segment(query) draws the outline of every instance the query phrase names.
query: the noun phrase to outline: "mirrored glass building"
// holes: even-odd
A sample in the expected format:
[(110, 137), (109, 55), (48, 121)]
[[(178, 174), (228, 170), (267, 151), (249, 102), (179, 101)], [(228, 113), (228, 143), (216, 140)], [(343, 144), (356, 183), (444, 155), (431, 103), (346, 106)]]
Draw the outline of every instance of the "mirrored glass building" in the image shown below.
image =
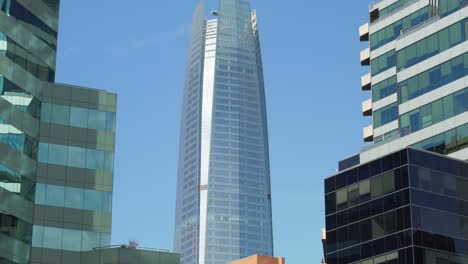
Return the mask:
[(273, 255), (272, 221), (268, 138), (264, 82), (256, 13), (252, 10), (247, 0), (219, 0), (219, 9), (211, 12), (212, 19), (206, 17), (206, 6), (203, 0), (197, 8), (193, 18), (193, 24), (186, 75), (180, 138), (174, 251), (181, 254), (181, 263), (219, 264), (231, 261), (255, 254)]
[(117, 96), (104, 91), (55, 83), (56, 60), (59, 8), (59, 0), (0, 0), (0, 190), (0, 263), (80, 263), (81, 252), (110, 245), (116, 110)]

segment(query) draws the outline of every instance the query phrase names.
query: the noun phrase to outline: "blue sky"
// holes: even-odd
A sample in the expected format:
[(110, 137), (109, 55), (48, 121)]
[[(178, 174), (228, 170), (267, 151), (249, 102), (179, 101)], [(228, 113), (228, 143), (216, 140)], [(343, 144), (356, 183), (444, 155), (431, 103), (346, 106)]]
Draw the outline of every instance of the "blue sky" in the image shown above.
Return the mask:
[[(192, 13), (198, 0), (137, 0), (82, 0), (78, 1), (62, 1), (57, 72), (57, 81), (109, 90), (119, 94), (113, 218), (113, 244), (120, 244), (135, 238), (144, 247), (172, 249), (179, 125), (186, 58)], [(359, 65), (359, 53), (367, 44), (359, 42), (358, 27), (366, 22), (368, 15), (368, 1), (251, 0), (253, 8), (258, 11), (266, 85), (270, 140), (275, 255), (285, 257), (290, 264), (319, 263), (321, 255), (320, 230), (324, 225), (323, 179), (335, 173), (338, 161), (357, 152), (362, 146), (362, 128), (372, 122), (360, 114), (361, 103), (371, 95), (360, 91), (360, 77), (370, 70)], [(217, 7), (217, 0), (206, 0), (213, 10)]]

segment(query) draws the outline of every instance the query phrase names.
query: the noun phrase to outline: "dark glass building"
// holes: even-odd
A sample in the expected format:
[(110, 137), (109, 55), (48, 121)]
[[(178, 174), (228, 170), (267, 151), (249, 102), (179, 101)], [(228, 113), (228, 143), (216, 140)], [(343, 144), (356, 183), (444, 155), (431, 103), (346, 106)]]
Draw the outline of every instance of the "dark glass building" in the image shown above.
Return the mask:
[(347, 263), (366, 264), (394, 263), (405, 264), (437, 263), (457, 264), (468, 263), (468, 163), (437, 154), (413, 148), (407, 148), (370, 162), (355, 166), (325, 180), (326, 224), (326, 264), (343, 264)]

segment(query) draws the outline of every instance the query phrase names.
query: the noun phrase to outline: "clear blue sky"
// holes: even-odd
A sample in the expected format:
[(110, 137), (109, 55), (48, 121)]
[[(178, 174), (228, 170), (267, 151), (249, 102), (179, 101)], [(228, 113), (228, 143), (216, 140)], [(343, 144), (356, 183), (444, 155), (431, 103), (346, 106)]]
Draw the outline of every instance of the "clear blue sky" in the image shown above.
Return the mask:
[[(113, 244), (120, 244), (135, 238), (145, 247), (172, 249), (179, 124), (186, 58), (192, 13), (199, 0), (81, 0), (77, 1), (62, 1), (57, 72), (57, 81), (109, 90), (119, 94), (113, 216)], [(258, 11), (266, 84), (270, 139), (275, 255), (286, 257), (289, 264), (319, 263), (321, 255), (320, 230), (324, 225), (323, 179), (335, 172), (339, 160), (358, 152), (362, 144), (362, 128), (372, 121), (361, 116), (361, 102), (371, 96), (360, 91), (360, 76), (370, 70), (359, 65), (359, 53), (367, 44), (359, 42), (358, 28), (368, 17), (368, 1), (264, 0), (251, 0), (253, 7)], [(217, 5), (217, 0), (206, 0), (214, 9)]]

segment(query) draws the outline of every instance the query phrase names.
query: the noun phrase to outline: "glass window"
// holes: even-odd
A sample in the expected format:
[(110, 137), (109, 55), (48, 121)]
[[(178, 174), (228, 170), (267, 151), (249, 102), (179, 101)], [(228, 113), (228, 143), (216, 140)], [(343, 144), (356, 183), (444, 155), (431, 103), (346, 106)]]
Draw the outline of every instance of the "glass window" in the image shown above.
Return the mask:
[(51, 105), (47, 103), (42, 103), (41, 110), (41, 121), (50, 123), (51, 121)]
[(385, 194), (393, 192), (395, 189), (395, 178), (394, 171), (390, 171), (382, 175), (383, 190), (383, 194)]
[(49, 156), (48, 163), (59, 165), (63, 165), (67, 164), (67, 146), (51, 144), (49, 144)]
[(347, 204), (347, 189), (343, 189), (336, 192), (336, 200), (337, 210), (343, 209)]
[(71, 113), (70, 122), (70, 126), (73, 126), (83, 128), (87, 128), (88, 126), (88, 109), (81, 108), (75, 107), (71, 107)]
[(62, 243), (63, 229), (59, 228), (48, 227), (44, 227), (43, 236), (43, 246), (44, 248), (55, 249), (61, 249)]
[(100, 233), (85, 231), (83, 231), (82, 234), (82, 251), (89, 251), (94, 249), (92, 248), (100, 247), (101, 245), (101, 240)]
[(379, 197), (383, 195), (383, 188), (382, 181), (382, 177), (378, 176), (371, 179), (371, 198), (374, 198)]
[(46, 192), (46, 204), (51, 206), (64, 207), (65, 197), (65, 188), (61, 186), (49, 185), (47, 185)]
[(63, 237), (61, 249), (69, 251), (80, 251), (81, 249), (81, 242), (80, 244), (81, 238), (81, 233), (83, 233), (79, 230), (75, 230), (65, 229), (63, 231)]
[(57, 124), (65, 125), (69, 125), (70, 111), (70, 107), (68, 106), (52, 104), (51, 115), (51, 122)]
[(383, 215), (378, 216), (374, 217), (373, 217), (371, 221), (372, 221), (372, 231), (373, 239), (376, 239), (381, 237), (385, 235), (384, 223), (384, 219)]
[(108, 192), (103, 192), (102, 195), (102, 211), (107, 212), (111, 212), (112, 208), (112, 193)]
[(114, 161), (114, 153), (110, 152), (105, 152), (105, 157), (104, 170), (111, 171), (113, 171)]
[(385, 125), (393, 121), (398, 119), (398, 108), (397, 104), (393, 104), (388, 106), (381, 109), (375, 111), (374, 114), (374, 128), (377, 128), (381, 126)]
[(68, 160), (67, 165), (72, 167), (85, 168), (86, 166), (86, 149), (76, 147), (68, 146)]
[(39, 143), (38, 158), (39, 162), (43, 163), (47, 163), (48, 162), (49, 150), (49, 145), (44, 143)]
[(105, 155), (103, 151), (95, 150), (91, 149), (87, 149), (86, 162), (86, 168), (91, 169), (99, 170), (103, 170), (104, 169), (104, 165)]
[(103, 205), (102, 198), (102, 193), (98, 191), (90, 190), (84, 190), (84, 208), (85, 210), (98, 211), (102, 211), (102, 203)]
[(35, 197), (35, 203), (44, 205), (46, 202), (46, 185), (42, 184), (36, 184)]
[(43, 241), (44, 231), (44, 227), (42, 226), (38, 226), (34, 225), (33, 227), (32, 244), (33, 247), (43, 247)]
[(367, 181), (362, 182), (359, 184), (359, 188), (360, 200), (362, 201), (370, 199), (370, 180), (365, 180)]
[(354, 205), (358, 203), (359, 203), (359, 186), (360, 185), (356, 184), (349, 187), (348, 188), (348, 195), (347, 193), (348, 199), (348, 204), (349, 206)]
[(88, 127), (93, 129), (100, 130), (105, 130), (106, 128), (106, 113), (102, 111), (94, 110), (89, 110), (89, 114)]
[(106, 130), (109, 131), (115, 131), (115, 113), (111, 112), (107, 112), (106, 115)]
[(84, 197), (84, 191), (85, 190), (77, 188), (67, 187), (65, 189), (65, 207), (69, 208), (82, 209), (83, 209)]

